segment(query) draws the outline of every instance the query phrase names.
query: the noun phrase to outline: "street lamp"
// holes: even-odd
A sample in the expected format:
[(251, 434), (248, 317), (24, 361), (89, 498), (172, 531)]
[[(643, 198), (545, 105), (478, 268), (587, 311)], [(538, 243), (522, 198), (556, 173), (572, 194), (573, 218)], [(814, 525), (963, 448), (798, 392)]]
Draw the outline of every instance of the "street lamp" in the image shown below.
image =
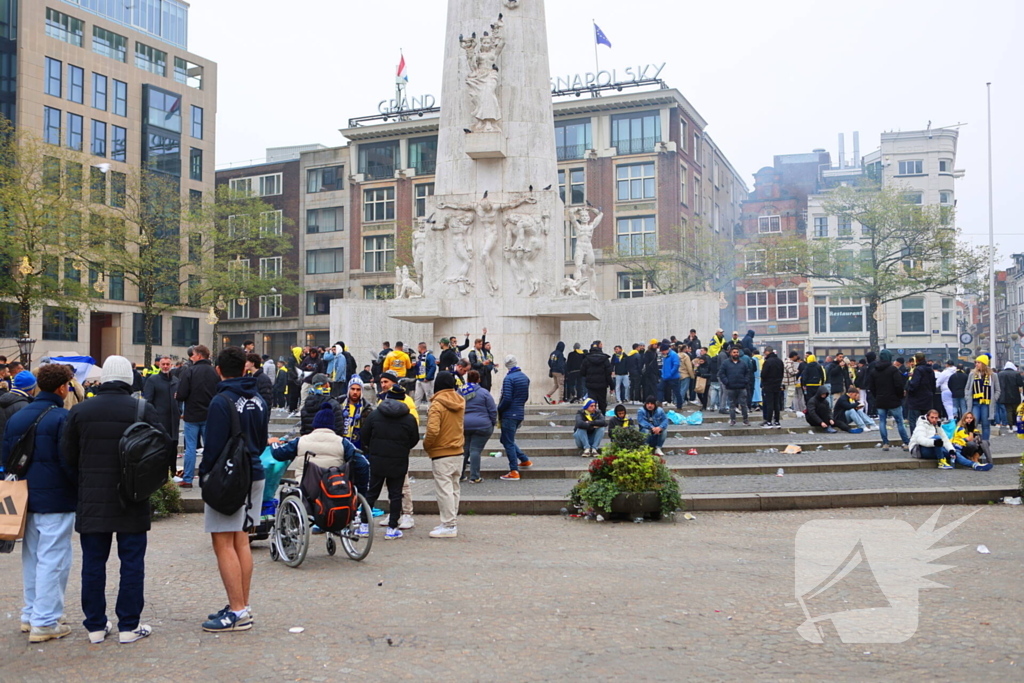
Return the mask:
[(18, 339), (16, 341), (19, 351), (21, 361), (26, 369), (30, 368), (32, 353), (36, 340), (26, 336)]

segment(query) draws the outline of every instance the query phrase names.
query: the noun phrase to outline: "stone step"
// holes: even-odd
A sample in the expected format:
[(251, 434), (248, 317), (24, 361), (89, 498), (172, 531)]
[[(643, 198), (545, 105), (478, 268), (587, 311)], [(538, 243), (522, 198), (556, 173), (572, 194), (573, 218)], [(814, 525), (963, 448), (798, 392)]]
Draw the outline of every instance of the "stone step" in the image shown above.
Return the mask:
[[(757, 453), (773, 447), (780, 451), (790, 444), (799, 445), (805, 451), (832, 451), (875, 448), (876, 439), (860, 440), (849, 439), (839, 442), (824, 443), (805, 437), (793, 436), (791, 440), (784, 439), (780, 441), (768, 442), (763, 439), (749, 440), (742, 442), (725, 437), (711, 441), (705, 440), (701, 437), (677, 439), (670, 438), (663, 449), (667, 453), (685, 454), (689, 449), (694, 448), (701, 454), (714, 453)], [(528, 456), (579, 456), (579, 450), (572, 439), (517, 439), (517, 445)], [(496, 438), (489, 441), (483, 451), (485, 458), (489, 453), (503, 451), (500, 443)], [(426, 456), (421, 444), (412, 451), (412, 457)]]

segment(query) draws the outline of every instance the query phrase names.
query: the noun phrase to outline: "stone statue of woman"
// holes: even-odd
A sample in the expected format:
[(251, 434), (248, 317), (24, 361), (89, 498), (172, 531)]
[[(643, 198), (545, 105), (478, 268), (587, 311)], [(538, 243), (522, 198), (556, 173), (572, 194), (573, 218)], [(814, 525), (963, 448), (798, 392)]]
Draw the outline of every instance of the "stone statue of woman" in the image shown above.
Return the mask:
[(505, 41), (502, 35), (503, 21), (500, 14), (498, 19), (491, 27), (491, 31), (478, 38), (475, 33), (469, 39), (460, 38), (460, 45), (465, 50), (469, 67), (469, 74), (465, 80), (469, 93), (471, 113), (475, 120), (471, 127), (472, 132), (500, 132), (499, 122), (502, 118), (501, 105), (498, 96), (498, 89), (500, 82), (500, 74), (497, 62), (505, 45)]

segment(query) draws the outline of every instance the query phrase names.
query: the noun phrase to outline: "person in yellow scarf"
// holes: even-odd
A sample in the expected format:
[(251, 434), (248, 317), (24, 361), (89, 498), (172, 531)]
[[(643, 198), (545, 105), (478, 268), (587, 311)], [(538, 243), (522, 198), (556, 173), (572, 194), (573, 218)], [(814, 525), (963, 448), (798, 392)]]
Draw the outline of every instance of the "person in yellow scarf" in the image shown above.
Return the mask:
[(990, 412), (994, 404), (998, 403), (1000, 396), (1000, 385), (998, 379), (991, 370), (989, 357), (983, 354), (976, 357), (975, 368), (969, 373), (965, 394), (967, 402), (967, 410), (974, 413), (974, 417), (981, 426), (983, 441), (990, 441)]

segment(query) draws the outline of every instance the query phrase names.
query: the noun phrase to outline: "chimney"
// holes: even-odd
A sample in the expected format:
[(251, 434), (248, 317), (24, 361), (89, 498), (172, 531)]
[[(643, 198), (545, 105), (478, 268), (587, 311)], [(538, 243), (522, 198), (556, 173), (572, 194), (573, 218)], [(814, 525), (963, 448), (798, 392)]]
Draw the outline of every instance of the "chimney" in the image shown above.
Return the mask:
[(838, 150), (839, 169), (845, 168), (845, 146), (844, 133), (839, 133), (838, 136), (839, 149)]
[(859, 139), (859, 131), (853, 131), (853, 150), (854, 158), (853, 163), (855, 168), (861, 168), (861, 161)]

